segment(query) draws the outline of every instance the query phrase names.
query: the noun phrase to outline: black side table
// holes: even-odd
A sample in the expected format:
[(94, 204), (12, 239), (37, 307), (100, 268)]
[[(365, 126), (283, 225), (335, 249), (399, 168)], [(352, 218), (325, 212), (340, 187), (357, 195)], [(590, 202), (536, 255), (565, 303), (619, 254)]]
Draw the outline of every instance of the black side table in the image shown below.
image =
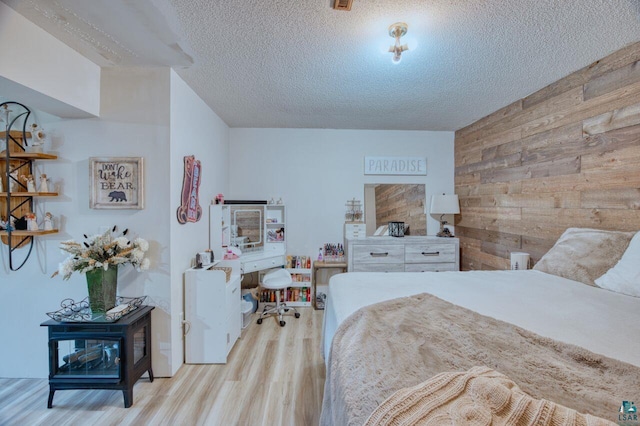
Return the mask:
[(149, 374), (150, 381), (154, 382), (151, 364), (151, 316), (152, 306), (142, 306), (114, 322), (61, 322), (50, 320), (40, 325), (48, 327), (49, 367), (49, 381), (50, 389), (47, 407), (51, 409), (55, 390), (80, 389), (105, 389), (122, 390), (125, 408), (129, 408), (133, 401), (133, 386), (146, 370)]

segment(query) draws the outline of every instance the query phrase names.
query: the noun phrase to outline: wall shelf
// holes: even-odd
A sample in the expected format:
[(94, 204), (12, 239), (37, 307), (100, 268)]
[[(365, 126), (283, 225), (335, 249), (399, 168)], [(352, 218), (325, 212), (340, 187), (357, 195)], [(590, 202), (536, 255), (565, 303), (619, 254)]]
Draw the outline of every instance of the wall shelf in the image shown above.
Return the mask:
[[(5, 123), (5, 131), (0, 132), (0, 137), (5, 141), (4, 150), (0, 152), (0, 177), (3, 190), (0, 194), (0, 217), (8, 223), (19, 220), (29, 213), (35, 211), (34, 198), (59, 196), (57, 192), (29, 192), (22, 180), (25, 176), (34, 174), (33, 162), (40, 160), (56, 160), (58, 155), (40, 152), (26, 152), (27, 139), (31, 138), (31, 132), (26, 131), (29, 118), (31, 111), (26, 106), (16, 102), (5, 102), (0, 105), (0, 112)], [(9, 268), (12, 272), (22, 268), (30, 256), (33, 248), (34, 237), (57, 233), (58, 229), (34, 231), (10, 228), (0, 231), (0, 240), (9, 247)], [(16, 250), (23, 247), (27, 249), (26, 253), (18, 263), (15, 259)], [(20, 127), (22, 130), (13, 130)]]

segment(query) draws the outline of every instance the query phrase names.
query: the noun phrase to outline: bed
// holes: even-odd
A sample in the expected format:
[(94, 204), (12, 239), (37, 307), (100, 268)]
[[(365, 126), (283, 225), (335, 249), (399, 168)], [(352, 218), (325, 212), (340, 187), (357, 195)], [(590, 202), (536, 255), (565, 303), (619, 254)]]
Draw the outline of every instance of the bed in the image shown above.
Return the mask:
[[(362, 425), (384, 406), (387, 411), (411, 400), (403, 391), (424, 384), (433, 387), (432, 379), (441, 384), (445, 373), (497, 376), (500, 381), (513, 380), (513, 389), (541, 402), (540, 411), (561, 413), (561, 409), (576, 410), (569, 418), (581, 412), (616, 422), (625, 401), (637, 399), (640, 385), (640, 298), (596, 286), (593, 281), (612, 274), (626, 257), (625, 267), (638, 269), (640, 234), (589, 230), (569, 229), (541, 261), (537, 270), (401, 273), (349, 273), (331, 277), (323, 327), (323, 350), (327, 369), (321, 425)], [(585, 254), (600, 251), (609, 254), (586, 262)], [(632, 275), (627, 283), (640, 287), (640, 275)], [(597, 237), (603, 235), (609, 240), (603, 247)], [(613, 242), (617, 248), (606, 246)]]

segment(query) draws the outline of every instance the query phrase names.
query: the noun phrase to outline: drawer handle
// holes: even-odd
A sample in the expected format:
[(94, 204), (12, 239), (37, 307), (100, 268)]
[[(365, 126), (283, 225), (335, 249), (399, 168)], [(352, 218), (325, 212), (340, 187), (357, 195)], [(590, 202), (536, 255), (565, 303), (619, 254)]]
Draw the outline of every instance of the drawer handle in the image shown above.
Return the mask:
[(384, 257), (388, 256), (389, 252), (379, 253), (370, 252), (370, 256), (375, 257)]
[(236, 287), (232, 290), (232, 294), (235, 293), (238, 288)]
[(434, 252), (422, 252), (421, 254), (424, 256), (439, 256), (440, 252), (438, 251)]

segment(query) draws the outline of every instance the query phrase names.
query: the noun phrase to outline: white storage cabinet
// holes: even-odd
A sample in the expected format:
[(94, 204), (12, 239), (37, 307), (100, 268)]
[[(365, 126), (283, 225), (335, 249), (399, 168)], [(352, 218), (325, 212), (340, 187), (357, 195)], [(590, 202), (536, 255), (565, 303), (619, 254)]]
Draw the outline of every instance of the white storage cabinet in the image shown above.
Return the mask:
[(192, 269), (185, 271), (185, 363), (192, 364), (226, 363), (228, 355), (241, 333), (242, 318), (241, 305), (240, 275), (234, 269), (229, 281), (227, 283), (225, 271), (219, 270), (212, 270), (208, 268), (198, 269)]

